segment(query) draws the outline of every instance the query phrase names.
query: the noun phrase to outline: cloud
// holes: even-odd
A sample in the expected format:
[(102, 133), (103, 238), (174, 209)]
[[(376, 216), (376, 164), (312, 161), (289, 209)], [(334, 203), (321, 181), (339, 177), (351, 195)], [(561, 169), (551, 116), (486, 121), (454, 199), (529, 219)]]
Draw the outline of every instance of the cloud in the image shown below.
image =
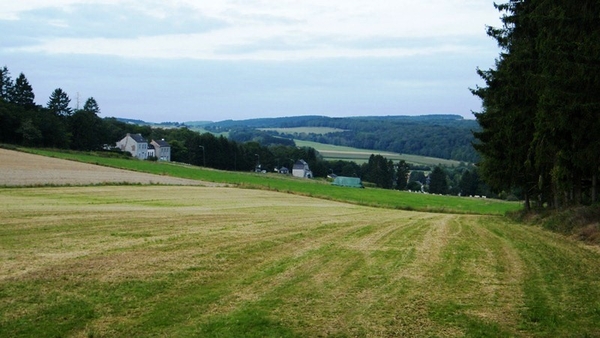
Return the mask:
[(72, 100), (79, 93), (82, 101), (93, 95), (101, 105), (103, 114), (157, 121), (168, 120), (217, 120), (229, 118), (314, 114), (337, 116), (403, 114), (451, 113), (470, 117), (470, 110), (479, 110), (480, 102), (467, 90), (481, 81), (475, 73), (476, 67), (491, 66), (497, 53), (494, 41), (485, 35), (485, 25), (499, 26), (498, 14), (491, 1), (475, 0), (215, 0), (29, 0), (8, 2), (0, 7), (0, 31), (9, 33), (0, 35), (0, 59), (15, 73), (24, 71), (35, 89), (39, 104), (44, 104), (51, 92), (58, 86), (70, 93)]
[[(183, 58), (215, 60), (292, 60), (316, 58), (359, 57), (400, 57), (438, 53), (470, 53), (475, 51), (466, 39), (485, 39), (484, 25), (498, 16), (490, 4), (484, 5), (481, 1), (465, 0), (429, 0), (413, 1), (365, 0), (326, 1), (306, 0), (301, 2), (289, 0), (207, 1), (97, 1), (53, 0), (12, 4), (0, 12), (0, 18), (11, 18), (0, 23), (3, 27), (16, 34), (25, 26), (21, 43), (6, 43), (9, 52), (21, 52), (59, 54), (89, 54), (110, 55), (131, 58)], [(40, 27), (35, 31), (28, 27), (36, 27)]]

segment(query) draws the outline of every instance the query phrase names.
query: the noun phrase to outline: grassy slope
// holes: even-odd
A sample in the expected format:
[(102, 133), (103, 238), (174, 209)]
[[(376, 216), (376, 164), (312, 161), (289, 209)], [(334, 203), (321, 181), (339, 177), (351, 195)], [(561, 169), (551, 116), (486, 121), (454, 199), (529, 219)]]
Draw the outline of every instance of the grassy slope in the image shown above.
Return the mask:
[(70, 153), (46, 150), (29, 150), (37, 154), (75, 160), (150, 173), (215, 182), (233, 184), (247, 187), (295, 193), (316, 197), (365, 205), (389, 208), (441, 212), (484, 214), (502, 214), (522, 208), (518, 203), (487, 199), (462, 198), (451, 196), (441, 196), (427, 195), (380, 189), (357, 189), (332, 186), (322, 181), (293, 179), (279, 175), (267, 175), (202, 169), (198, 167), (127, 159), (106, 158), (83, 153)]
[(600, 253), (538, 228), (517, 225), (501, 217), (439, 214), (371, 208), (266, 191), (224, 188), (150, 186), (107, 186), (11, 189), (0, 190), (0, 336), (12, 337), (89, 336), (129, 337), (134, 336), (279, 337), (337, 336), (542, 337), (600, 336)]

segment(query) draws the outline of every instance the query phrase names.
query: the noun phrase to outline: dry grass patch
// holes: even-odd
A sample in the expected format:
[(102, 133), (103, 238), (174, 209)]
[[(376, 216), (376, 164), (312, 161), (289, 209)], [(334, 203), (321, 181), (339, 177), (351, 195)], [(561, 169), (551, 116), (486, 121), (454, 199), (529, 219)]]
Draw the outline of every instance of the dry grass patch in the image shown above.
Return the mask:
[(0, 186), (33, 186), (56, 185), (80, 185), (124, 183), (129, 184), (156, 184), (179, 185), (215, 185), (215, 184), (193, 180), (164, 176), (141, 173), (89, 164), (53, 158), (0, 148)]

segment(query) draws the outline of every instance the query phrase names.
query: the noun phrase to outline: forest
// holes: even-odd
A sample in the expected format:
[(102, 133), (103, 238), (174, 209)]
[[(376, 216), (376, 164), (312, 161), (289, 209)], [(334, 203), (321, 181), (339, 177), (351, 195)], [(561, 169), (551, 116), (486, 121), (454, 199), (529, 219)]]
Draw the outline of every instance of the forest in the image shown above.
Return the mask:
[(472, 146), (474, 141), (473, 132), (480, 130), (476, 120), (469, 120), (457, 115), (400, 116), (378, 116), (333, 118), (322, 116), (309, 116), (255, 119), (236, 121), (231, 120), (213, 123), (204, 126), (207, 130), (236, 132), (242, 130), (266, 128), (325, 127), (338, 129), (341, 131), (323, 134), (311, 133), (288, 133), (272, 131), (270, 133), (275, 136), (364, 149), (369, 149), (442, 158), (474, 163), (478, 161), (478, 154)]
[(484, 179), (495, 190), (520, 190), (525, 200), (527, 209), (544, 207), (557, 208), (595, 203), (598, 199), (597, 184), (600, 164), (600, 2), (588, 0), (576, 1), (513, 0), (496, 6), (502, 16), (502, 27), (488, 27), (487, 34), (496, 40), (501, 51), (494, 68), (478, 71), (486, 86), (473, 88), (472, 92), (482, 100), (483, 110), (475, 115), (482, 129), (474, 134), (478, 142), (474, 147), (481, 155), (480, 170)]

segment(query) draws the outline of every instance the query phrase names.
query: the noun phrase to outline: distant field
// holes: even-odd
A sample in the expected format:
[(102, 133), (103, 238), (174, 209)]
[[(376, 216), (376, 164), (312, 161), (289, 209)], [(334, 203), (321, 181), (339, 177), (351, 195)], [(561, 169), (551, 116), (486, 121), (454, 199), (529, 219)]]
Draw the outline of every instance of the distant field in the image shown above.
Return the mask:
[(324, 127), (297, 127), (295, 128), (259, 128), (259, 130), (268, 131), (275, 131), (280, 133), (293, 134), (299, 134), (303, 133), (308, 134), (317, 134), (319, 135), (331, 133), (341, 132), (345, 131), (343, 129)]
[(409, 163), (431, 166), (435, 166), (439, 165), (446, 166), (458, 166), (461, 162), (459, 161), (435, 158), (416, 155), (401, 154), (389, 152), (385, 152), (374, 150), (369, 150), (318, 143), (314, 142), (299, 140), (294, 140), (297, 146), (304, 147), (312, 147), (321, 153), (326, 160), (340, 160), (353, 161), (359, 163), (367, 162), (371, 154), (380, 155), (394, 161), (404, 160)]
[(0, 337), (455, 337), (600, 337), (600, 252), (535, 227), (519, 225), (500, 217), (425, 213), (366, 207), (269, 191), (219, 187), (131, 186), (99, 186), (87, 187), (0, 188)]

